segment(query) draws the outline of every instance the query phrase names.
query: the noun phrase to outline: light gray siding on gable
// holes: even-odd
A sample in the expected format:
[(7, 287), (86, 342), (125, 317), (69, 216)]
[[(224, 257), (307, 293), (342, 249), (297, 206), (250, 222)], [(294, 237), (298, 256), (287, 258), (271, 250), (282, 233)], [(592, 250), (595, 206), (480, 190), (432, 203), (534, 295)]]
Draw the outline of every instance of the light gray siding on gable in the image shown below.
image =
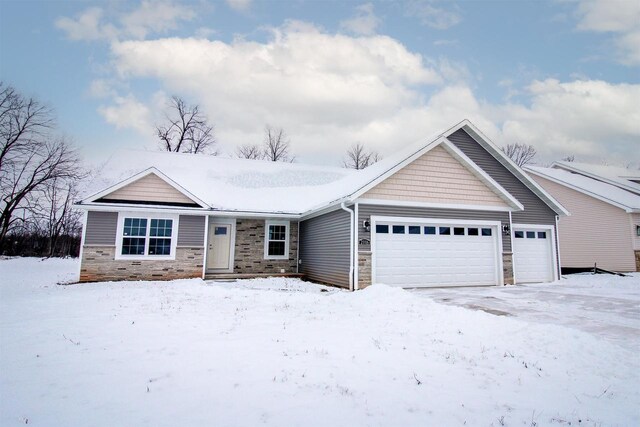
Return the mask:
[(205, 216), (180, 215), (179, 220), (178, 237), (177, 246), (196, 247), (200, 247), (204, 246), (205, 224)]
[(84, 245), (102, 245), (115, 246), (116, 241), (117, 225), (118, 216), (117, 212), (109, 212), (89, 211), (87, 214), (87, 218)]
[(512, 212), (512, 217), (513, 223), (530, 224), (539, 224), (554, 225), (556, 214), (546, 203), (539, 198), (493, 156), (488, 152), (466, 132), (460, 129), (448, 137), (451, 142), (475, 163), (487, 173), (521, 203), (525, 207), (524, 211), (516, 212)]
[(342, 210), (337, 210), (326, 214), (300, 222), (300, 245), (299, 258), (302, 262), (299, 269), (308, 279), (344, 287), (349, 287), (350, 253), (350, 214)]
[[(503, 224), (509, 224), (508, 212), (443, 209), (413, 207), (393, 206), (370, 205), (358, 204), (358, 229), (359, 240), (365, 238), (370, 240), (371, 234), (364, 229), (363, 225), (363, 221), (373, 216), (383, 216), (396, 217), (419, 218), (450, 219), (461, 220), (476, 220), (499, 221)], [(502, 234), (502, 244), (504, 252), (511, 252), (511, 241), (510, 236)], [(368, 244), (361, 244), (358, 251), (370, 251), (370, 245)]]

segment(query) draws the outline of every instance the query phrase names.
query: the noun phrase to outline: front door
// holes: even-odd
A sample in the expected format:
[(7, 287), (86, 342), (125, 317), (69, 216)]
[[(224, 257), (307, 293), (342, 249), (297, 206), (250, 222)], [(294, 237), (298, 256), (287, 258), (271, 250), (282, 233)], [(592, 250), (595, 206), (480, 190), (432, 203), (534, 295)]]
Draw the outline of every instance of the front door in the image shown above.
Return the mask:
[(229, 269), (231, 236), (232, 229), (231, 224), (210, 223), (207, 256), (207, 269)]

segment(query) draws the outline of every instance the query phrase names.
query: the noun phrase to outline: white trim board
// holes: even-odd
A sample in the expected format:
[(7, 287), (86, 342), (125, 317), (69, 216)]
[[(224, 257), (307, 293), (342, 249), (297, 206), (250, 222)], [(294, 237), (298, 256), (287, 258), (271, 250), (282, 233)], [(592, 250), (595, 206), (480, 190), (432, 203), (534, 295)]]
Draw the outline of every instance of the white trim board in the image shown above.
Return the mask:
[(505, 212), (511, 212), (513, 209), (497, 206), (475, 205), (441, 203), (425, 202), (401, 201), (388, 200), (384, 199), (374, 199), (360, 198), (355, 200), (358, 203), (367, 205), (386, 206), (393, 206), (410, 207), (425, 208), (444, 209), (463, 210), (486, 211)]

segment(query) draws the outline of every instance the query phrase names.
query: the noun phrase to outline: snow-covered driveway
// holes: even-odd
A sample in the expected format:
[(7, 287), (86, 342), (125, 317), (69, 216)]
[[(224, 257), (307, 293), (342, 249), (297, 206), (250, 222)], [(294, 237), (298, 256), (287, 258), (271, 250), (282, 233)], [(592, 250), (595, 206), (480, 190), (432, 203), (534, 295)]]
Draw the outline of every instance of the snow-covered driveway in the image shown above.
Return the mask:
[[(79, 264), (72, 260), (0, 259), (0, 426), (251, 426), (262, 425), (285, 426), (495, 426), (640, 425), (640, 360), (634, 346), (622, 346), (589, 331), (476, 310), (438, 303), (410, 292), (378, 285), (353, 294), (294, 280), (275, 279), (212, 284), (198, 280), (104, 283), (58, 286), (54, 283), (74, 278)], [(618, 295), (635, 295), (631, 290), (614, 284)], [(628, 323), (637, 329), (639, 320)]]
[(565, 326), (578, 329), (598, 336), (640, 353), (640, 273), (633, 273), (626, 277), (607, 275), (595, 275), (587, 273), (570, 275), (553, 284), (538, 284), (498, 287), (431, 289), (418, 289), (410, 291), (419, 296), (430, 298), (443, 303), (484, 311), (498, 315), (511, 316), (524, 320)]

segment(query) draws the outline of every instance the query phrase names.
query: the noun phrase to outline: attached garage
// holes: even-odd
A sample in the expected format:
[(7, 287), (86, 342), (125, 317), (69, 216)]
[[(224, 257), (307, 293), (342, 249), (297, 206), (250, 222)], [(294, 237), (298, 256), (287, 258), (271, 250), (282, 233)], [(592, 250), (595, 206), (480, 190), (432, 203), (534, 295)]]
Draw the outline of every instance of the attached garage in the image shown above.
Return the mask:
[(555, 252), (555, 248), (553, 243), (555, 239), (553, 227), (546, 227), (538, 225), (514, 225), (512, 238), (514, 257), (514, 274), (516, 283), (535, 283), (550, 282), (556, 279)]
[(485, 221), (464, 221), (420, 218), (405, 219), (399, 218), (372, 217), (371, 241), (373, 282), (402, 287), (442, 287), (465, 286), (488, 286), (502, 284), (502, 246), (499, 222)]

